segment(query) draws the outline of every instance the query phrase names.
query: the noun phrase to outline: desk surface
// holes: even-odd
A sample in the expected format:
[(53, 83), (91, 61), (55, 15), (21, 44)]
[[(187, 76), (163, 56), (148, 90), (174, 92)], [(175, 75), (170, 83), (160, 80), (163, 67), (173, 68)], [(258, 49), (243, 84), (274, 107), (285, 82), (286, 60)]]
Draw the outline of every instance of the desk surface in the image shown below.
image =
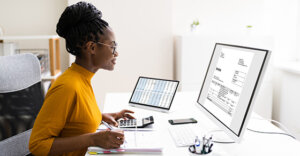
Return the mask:
[[(163, 144), (163, 151), (162, 155), (189, 155), (187, 147), (176, 147), (176, 146), (168, 131), (168, 127), (171, 126), (168, 122), (169, 119), (184, 118), (188, 118), (192, 117), (199, 121), (197, 124), (189, 124), (195, 128), (201, 131), (200, 136), (210, 131), (220, 129), (215, 125), (196, 107), (195, 103), (199, 93), (193, 92), (178, 92), (175, 97), (169, 113), (165, 113), (129, 106), (128, 103), (131, 94), (127, 93), (110, 93), (106, 95), (105, 103), (103, 112), (116, 112), (125, 109), (129, 109), (135, 111), (134, 117), (144, 117), (152, 115), (154, 116), (155, 123), (153, 127), (160, 136), (158, 139)], [(268, 134), (262, 134), (253, 132), (246, 130), (242, 141), (238, 144), (214, 144), (214, 156), (267, 156), (265, 155), (280, 156), (286, 155), (293, 156), (300, 156), (300, 142), (284, 135)], [(263, 120), (259, 120), (255, 118), (251, 118), (248, 127), (255, 130), (275, 132), (283, 132), (282, 130), (273, 125), (269, 121)], [(252, 116), (258, 116), (254, 112)], [(227, 135), (223, 135), (223, 140)]]

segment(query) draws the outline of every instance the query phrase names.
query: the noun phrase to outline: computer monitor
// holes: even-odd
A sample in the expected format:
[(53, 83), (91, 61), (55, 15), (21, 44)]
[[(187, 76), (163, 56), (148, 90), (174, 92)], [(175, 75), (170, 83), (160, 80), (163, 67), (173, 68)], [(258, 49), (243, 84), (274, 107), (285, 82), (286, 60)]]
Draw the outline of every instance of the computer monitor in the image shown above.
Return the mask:
[(226, 44), (216, 43), (200, 92), (196, 105), (213, 121), (223, 130), (236, 142), (240, 142), (244, 131), (247, 125), (247, 122), (250, 117), (254, 102), (258, 92), (259, 87), (263, 77), (265, 69), (266, 69), (271, 52), (267, 50)]

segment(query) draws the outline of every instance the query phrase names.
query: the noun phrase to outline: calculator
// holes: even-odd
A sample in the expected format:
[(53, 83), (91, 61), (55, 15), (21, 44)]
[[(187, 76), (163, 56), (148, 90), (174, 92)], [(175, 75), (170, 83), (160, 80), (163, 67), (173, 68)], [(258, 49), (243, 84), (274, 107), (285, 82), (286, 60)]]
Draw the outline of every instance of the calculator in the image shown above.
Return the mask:
[(154, 119), (153, 116), (151, 116), (144, 118), (140, 119), (136, 119), (120, 120), (118, 122), (119, 128), (133, 128), (138, 127), (136, 128), (141, 128), (145, 127), (154, 123)]

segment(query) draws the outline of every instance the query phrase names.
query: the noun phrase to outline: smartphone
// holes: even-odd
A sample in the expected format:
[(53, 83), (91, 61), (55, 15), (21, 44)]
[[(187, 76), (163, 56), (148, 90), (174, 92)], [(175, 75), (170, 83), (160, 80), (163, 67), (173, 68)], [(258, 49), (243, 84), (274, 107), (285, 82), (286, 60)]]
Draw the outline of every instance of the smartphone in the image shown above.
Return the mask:
[(181, 124), (196, 123), (198, 123), (196, 122), (198, 121), (193, 118), (187, 118), (185, 119), (179, 119), (169, 120), (169, 123), (172, 125)]

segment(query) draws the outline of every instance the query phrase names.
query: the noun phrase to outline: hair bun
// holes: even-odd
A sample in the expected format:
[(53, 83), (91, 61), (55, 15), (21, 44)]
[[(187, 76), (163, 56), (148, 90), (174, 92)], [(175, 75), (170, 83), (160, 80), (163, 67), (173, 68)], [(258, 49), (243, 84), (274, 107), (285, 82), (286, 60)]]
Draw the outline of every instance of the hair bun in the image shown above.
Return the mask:
[(73, 28), (78, 26), (82, 24), (86, 24), (96, 19), (97, 18), (101, 19), (102, 18), (102, 14), (96, 7), (89, 3), (84, 2), (80, 2), (66, 8), (62, 14), (57, 25), (57, 27), (56, 31), (58, 35), (65, 38), (66, 36)]

